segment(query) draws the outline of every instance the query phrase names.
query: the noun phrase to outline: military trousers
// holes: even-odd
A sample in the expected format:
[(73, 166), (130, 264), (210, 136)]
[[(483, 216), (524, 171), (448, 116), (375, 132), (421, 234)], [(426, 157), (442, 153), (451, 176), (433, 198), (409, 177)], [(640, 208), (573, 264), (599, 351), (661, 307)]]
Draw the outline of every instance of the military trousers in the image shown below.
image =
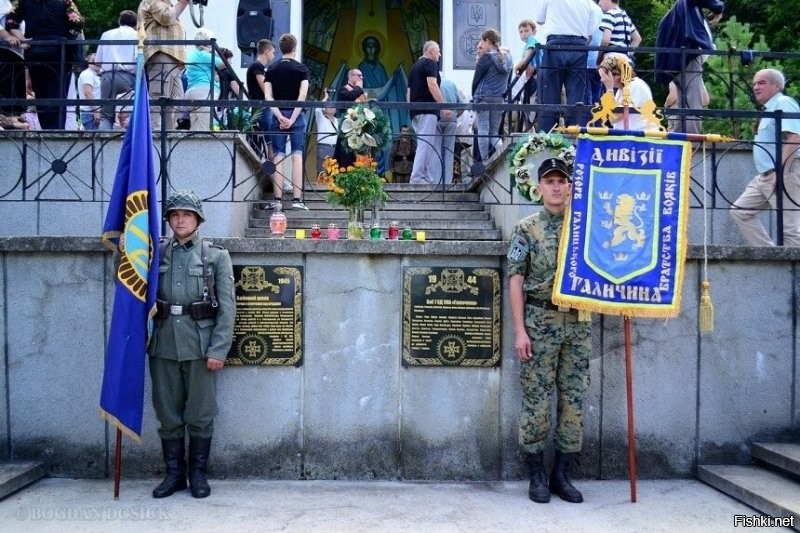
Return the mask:
[(187, 432), (190, 437), (211, 438), (213, 434), (213, 422), (218, 410), (216, 399), (216, 373), (207, 368), (205, 359), (182, 361), (173, 360), (156, 357), (149, 357), (152, 386), (152, 396), (155, 413), (160, 425), (158, 432), (160, 437), (165, 440), (184, 438)]
[(557, 389), (557, 421), (554, 436), (555, 448), (562, 452), (569, 453), (581, 451), (583, 430), (582, 411), (583, 396), (589, 384), (589, 363), (591, 348), (591, 322), (577, 321), (577, 311), (563, 312), (526, 305), (526, 327), (532, 343), (532, 358), (527, 362), (521, 363), (521, 381), (523, 393), (523, 401), (519, 431), (519, 440), (522, 450), (527, 453), (537, 453), (543, 450), (551, 429), (551, 400), (555, 386)]

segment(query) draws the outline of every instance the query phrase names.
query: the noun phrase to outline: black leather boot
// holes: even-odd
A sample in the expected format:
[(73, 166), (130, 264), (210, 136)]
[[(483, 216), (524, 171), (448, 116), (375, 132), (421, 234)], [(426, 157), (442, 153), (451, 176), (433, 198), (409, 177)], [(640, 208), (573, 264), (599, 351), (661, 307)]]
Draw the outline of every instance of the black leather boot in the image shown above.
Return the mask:
[(529, 498), (536, 503), (548, 503), (550, 500), (550, 491), (548, 485), (547, 477), (543, 461), (543, 452), (527, 455), (527, 461), (529, 469)]
[(162, 498), (170, 496), (176, 492), (187, 488), (186, 473), (185, 449), (184, 438), (166, 440), (162, 438), (162, 452), (166, 467), (166, 478), (154, 489), (152, 494), (154, 498)]
[(573, 503), (579, 503), (583, 502), (583, 496), (570, 482), (568, 475), (569, 466), (576, 453), (566, 453), (556, 450), (554, 467), (550, 479), (550, 489), (552, 493), (557, 495), (564, 500)]
[(211, 438), (206, 438), (190, 437), (189, 444), (189, 467), (188, 476), (191, 493), (194, 498), (204, 498), (210, 495), (211, 490), (206, 477), (207, 465), (210, 452)]

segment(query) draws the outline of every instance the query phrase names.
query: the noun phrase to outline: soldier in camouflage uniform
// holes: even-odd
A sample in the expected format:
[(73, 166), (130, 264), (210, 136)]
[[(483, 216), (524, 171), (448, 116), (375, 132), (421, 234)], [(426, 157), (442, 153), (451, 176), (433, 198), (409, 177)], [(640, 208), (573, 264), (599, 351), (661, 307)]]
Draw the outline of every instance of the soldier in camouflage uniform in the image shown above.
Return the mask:
[(217, 414), (216, 391), (216, 375), (223, 366), (232, 342), (235, 308), (233, 271), (230, 256), (226, 250), (200, 238), (197, 227), (204, 221), (202, 203), (192, 191), (177, 191), (166, 200), (165, 214), (174, 235), (161, 245), (161, 262), (159, 267), (158, 310), (155, 320), (155, 329), (149, 348), (153, 401), (158, 422), (167, 477), (153, 492), (154, 498), (163, 498), (187, 487), (187, 464), (185, 458), (185, 433), (189, 435), (188, 468), (189, 487), (194, 498), (203, 498), (210, 494), (206, 471), (213, 431), (213, 418)]
[[(520, 221), (514, 229), (507, 254), (510, 302), (515, 333), (515, 352), (521, 363), (521, 380), (523, 391), (523, 404), (520, 422), (519, 439), (529, 467), (529, 498), (538, 503), (548, 503), (552, 492), (568, 502), (579, 503), (583, 501), (582, 495), (569, 481), (568, 468), (573, 456), (582, 449), (582, 399), (589, 382), (589, 361), (591, 346), (591, 322), (578, 321), (577, 311), (555, 306), (551, 300), (557, 260), (557, 251), (566, 207), (570, 197), (570, 173), (564, 160), (552, 158), (543, 162), (538, 171), (539, 187), (544, 209)], [(554, 384), (557, 388), (557, 422), (554, 437), (556, 451), (555, 462), (549, 484), (543, 461), (543, 452), (550, 429), (551, 400)]]

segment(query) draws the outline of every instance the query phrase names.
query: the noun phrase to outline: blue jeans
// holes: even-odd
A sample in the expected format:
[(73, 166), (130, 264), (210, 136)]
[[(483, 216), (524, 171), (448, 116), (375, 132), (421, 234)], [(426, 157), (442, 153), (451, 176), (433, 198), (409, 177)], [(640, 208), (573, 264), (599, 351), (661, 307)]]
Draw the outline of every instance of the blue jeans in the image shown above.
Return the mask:
[[(480, 155), (480, 161), (485, 162), (489, 159), (490, 147), (494, 146), (495, 142), (500, 139), (498, 132), (503, 118), (503, 112), (500, 108), (499, 109), (483, 110), (476, 112), (476, 122), (478, 137), (478, 144)], [(503, 97), (487, 97), (482, 99), (479, 103), (487, 103), (498, 104), (503, 103)]]
[[(586, 69), (588, 52), (584, 50), (574, 50), (546, 49), (539, 73), (539, 100), (540, 104), (561, 105), (561, 91), (564, 86), (568, 106), (585, 101), (587, 88)], [(550, 36), (547, 41), (548, 46), (558, 45), (571, 46), (587, 45), (587, 39), (577, 36)], [(558, 123), (558, 112), (545, 110), (539, 114), (539, 129), (548, 132)], [(565, 125), (585, 125), (585, 120), (578, 116), (577, 112), (574, 108), (567, 111), (565, 118)]]
[(80, 114), (81, 121), (84, 131), (98, 130), (98, 125), (94, 121), (94, 117), (93, 112), (89, 111), (81, 111)]
[[(276, 119), (272, 121), (272, 144), (275, 155), (285, 153), (287, 135), (290, 140), (292, 153), (302, 153), (305, 145), (306, 123), (305, 114), (301, 112), (290, 129), (286, 130), (279, 130), (279, 126)], [(293, 110), (290, 109), (286, 110), (281, 110), (281, 114), (287, 118), (291, 117)]]

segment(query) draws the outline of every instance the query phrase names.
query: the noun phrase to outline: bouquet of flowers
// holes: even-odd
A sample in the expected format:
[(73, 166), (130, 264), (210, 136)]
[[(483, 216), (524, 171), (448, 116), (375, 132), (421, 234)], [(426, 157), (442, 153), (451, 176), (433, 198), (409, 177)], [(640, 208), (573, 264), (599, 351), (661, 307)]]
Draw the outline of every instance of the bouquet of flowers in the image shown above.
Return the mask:
[(345, 207), (351, 210), (361, 210), (377, 201), (382, 205), (389, 198), (382, 186), (385, 180), (376, 173), (377, 163), (368, 155), (358, 155), (354, 164), (346, 168), (340, 168), (336, 159), (326, 157), (323, 170), (318, 177), (318, 182), (326, 183), (328, 188), (327, 200), (330, 204)]
[(366, 154), (372, 156), (376, 154), (387, 145), (391, 137), (388, 117), (377, 107), (373, 108), (363, 104), (359, 104), (346, 110), (341, 123), (339, 135), (346, 140), (346, 147), (351, 151), (357, 154)]
[(546, 151), (550, 153), (550, 157), (557, 157), (565, 161), (571, 172), (575, 157), (575, 147), (571, 145), (567, 139), (561, 135), (555, 134), (536, 133), (530, 135), (518, 143), (510, 150), (509, 163), (512, 185), (516, 187), (523, 197), (537, 204), (541, 203), (542, 197), (538, 190), (536, 178), (537, 172), (535, 159)]

